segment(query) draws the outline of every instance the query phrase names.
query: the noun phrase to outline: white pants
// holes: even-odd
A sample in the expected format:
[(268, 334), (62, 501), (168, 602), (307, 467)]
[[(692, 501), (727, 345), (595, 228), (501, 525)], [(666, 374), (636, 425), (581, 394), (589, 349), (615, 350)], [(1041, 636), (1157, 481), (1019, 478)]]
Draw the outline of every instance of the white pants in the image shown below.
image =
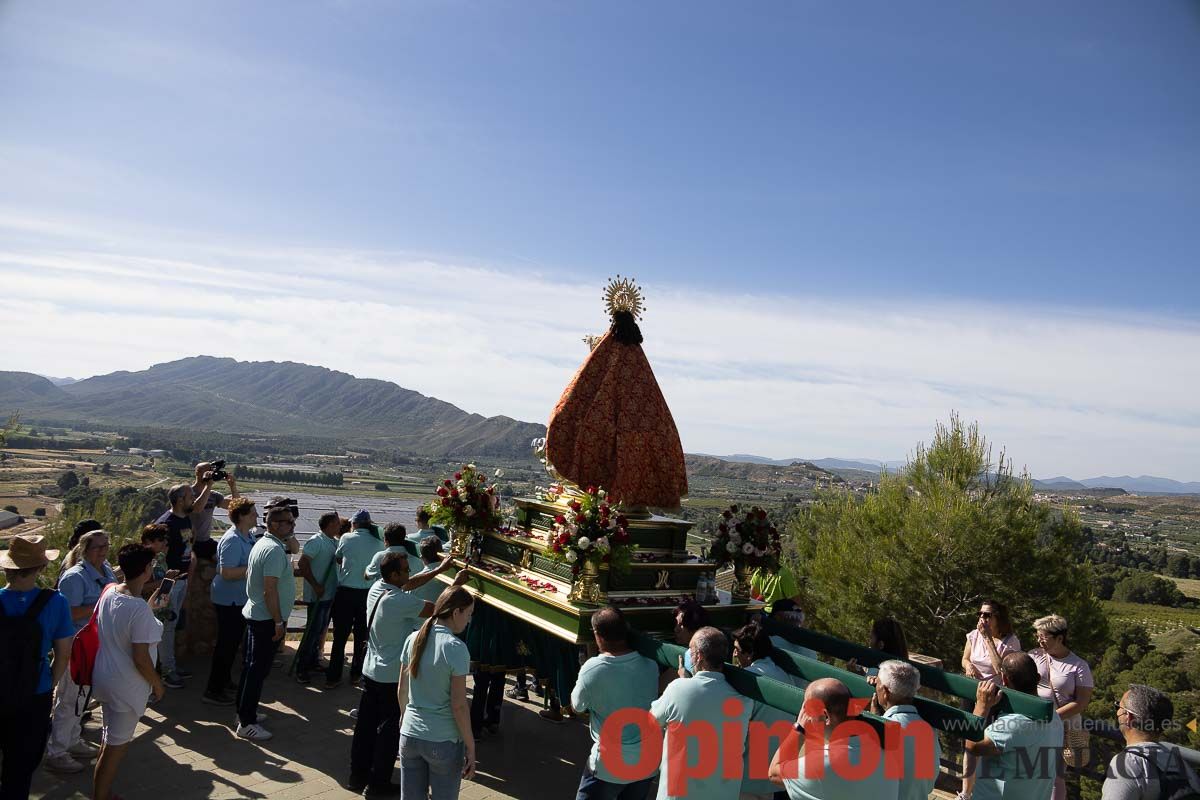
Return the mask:
[(176, 581), (171, 590), (167, 608), (172, 612), (163, 622), (163, 629), (161, 643), (158, 650), (161, 664), (163, 671), (168, 674), (173, 673), (176, 667), (175, 646), (175, 636), (179, 615), (186, 597), (188, 584), (186, 577), (182, 577)]
[[(80, 689), (71, 679), (70, 670), (66, 669), (55, 690), (51, 732), (45, 753), (48, 758), (68, 754), (69, 749), (79, 741), (81, 732), (81, 718), (76, 712), (76, 705), (79, 701)], [(84, 709), (80, 708), (80, 714)]]

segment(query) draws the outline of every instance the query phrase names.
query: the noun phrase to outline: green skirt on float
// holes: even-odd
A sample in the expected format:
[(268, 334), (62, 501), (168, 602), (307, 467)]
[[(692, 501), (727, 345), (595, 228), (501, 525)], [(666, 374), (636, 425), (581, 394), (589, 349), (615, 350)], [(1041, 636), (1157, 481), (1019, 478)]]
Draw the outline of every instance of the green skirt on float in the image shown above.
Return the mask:
[(499, 610), (485, 602), (477, 601), (465, 637), (472, 659), (484, 668), (502, 668), (507, 671), (532, 670), (553, 689), (560, 698), (569, 698), (579, 671), (579, 647)]

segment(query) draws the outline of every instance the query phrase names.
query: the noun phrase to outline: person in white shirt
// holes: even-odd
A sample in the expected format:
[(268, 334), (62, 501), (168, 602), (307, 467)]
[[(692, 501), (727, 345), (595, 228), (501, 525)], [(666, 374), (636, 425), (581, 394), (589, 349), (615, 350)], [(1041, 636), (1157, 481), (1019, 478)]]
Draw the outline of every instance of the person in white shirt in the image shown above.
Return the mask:
[(117, 771), (133, 738), (138, 721), (144, 713), (150, 696), (159, 701), (165, 693), (163, 681), (155, 667), (158, 644), (162, 638), (163, 626), (155, 617), (152, 608), (165, 608), (168, 600), (156, 591), (148, 602), (141, 597), (143, 585), (151, 578), (155, 554), (150, 548), (137, 544), (126, 544), (118, 553), (118, 562), (126, 579), (103, 594), (97, 605), (96, 624), (100, 644), (93, 670), (94, 695), (101, 704), (103, 715), (102, 744), (94, 773), (92, 797), (96, 800), (108, 800)]
[(1175, 725), (1173, 703), (1164, 693), (1145, 685), (1131, 684), (1117, 704), (1118, 725), (1127, 746), (1110, 760), (1102, 790), (1102, 800), (1157, 800), (1164, 797), (1178, 797), (1189, 791), (1200, 795), (1200, 782), (1195, 771), (1184, 761), (1178, 748), (1162, 741), (1163, 735)]

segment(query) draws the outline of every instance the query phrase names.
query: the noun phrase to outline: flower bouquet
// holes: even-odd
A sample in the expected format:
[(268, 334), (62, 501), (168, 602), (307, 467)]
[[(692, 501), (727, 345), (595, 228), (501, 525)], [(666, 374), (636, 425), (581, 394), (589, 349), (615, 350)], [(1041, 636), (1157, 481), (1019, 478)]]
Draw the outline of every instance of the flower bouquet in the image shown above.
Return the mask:
[[(552, 559), (571, 564), (573, 574), (578, 575), (582, 568), (590, 566), (589, 572), (594, 572), (603, 564), (608, 564), (611, 571), (623, 572), (628, 569), (635, 548), (627, 528), (627, 519), (609, 501), (603, 489), (591, 486), (583, 494), (568, 501), (566, 511), (557, 515), (548, 536), (549, 555)], [(562, 496), (562, 492), (551, 488), (555, 500)]]
[(500, 511), (500, 500), (494, 484), (489, 485), (485, 476), (472, 463), (464, 466), (450, 478), (445, 479), (436, 488), (436, 496), (428, 506), (432, 523), (443, 525), (454, 530), (452, 551), (461, 555), (465, 550), (466, 541), (471, 533), (498, 529), (503, 521)]
[(733, 505), (723, 511), (710, 547), (710, 560), (719, 567), (731, 566), (747, 570), (761, 568), (772, 573), (780, 569), (781, 539), (776, 527), (769, 521), (766, 511), (757, 507), (752, 507), (747, 511), (742, 511), (738, 505)]

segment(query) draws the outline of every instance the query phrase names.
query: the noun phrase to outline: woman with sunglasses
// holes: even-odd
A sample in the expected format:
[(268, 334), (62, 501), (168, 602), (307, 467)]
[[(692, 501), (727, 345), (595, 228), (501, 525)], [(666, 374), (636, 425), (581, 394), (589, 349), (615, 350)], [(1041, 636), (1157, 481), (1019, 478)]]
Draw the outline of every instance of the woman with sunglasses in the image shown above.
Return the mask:
[[(1001, 659), (1009, 653), (1021, 651), (1021, 645), (1013, 630), (1007, 606), (993, 600), (985, 600), (980, 607), (976, 628), (968, 632), (962, 658), (962, 665), (966, 675), (979, 681), (990, 681), (1001, 687), (1000, 667)], [(971, 797), (974, 787), (976, 758), (967, 752), (964, 759), (964, 772), (959, 800), (965, 800)], [(973, 704), (973, 700), (967, 700), (967, 704)]]

